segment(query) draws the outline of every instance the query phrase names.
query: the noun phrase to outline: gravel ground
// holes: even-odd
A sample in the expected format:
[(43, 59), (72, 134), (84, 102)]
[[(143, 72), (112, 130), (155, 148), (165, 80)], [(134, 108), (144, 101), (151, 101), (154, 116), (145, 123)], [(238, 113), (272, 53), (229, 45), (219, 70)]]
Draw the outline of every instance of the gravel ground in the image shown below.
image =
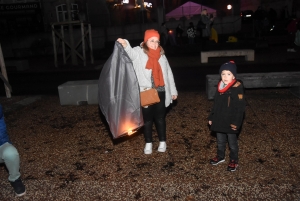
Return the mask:
[[(22, 177), (27, 189), (27, 195), (21, 198), (16, 198), (7, 179), (8, 175), (4, 165), (0, 165), (0, 200), (106, 200), (110, 201), (141, 200), (149, 201), (174, 200), (192, 201), (198, 200), (300, 200), (300, 151), (299, 146), (300, 138), (299, 131), (300, 99), (292, 95), (288, 89), (261, 89), (246, 91), (247, 102), (246, 115), (242, 132), (239, 137), (240, 153), (240, 168), (235, 172), (226, 172), (228, 156), (226, 162), (214, 167), (207, 162), (216, 154), (216, 137), (209, 131), (206, 119), (213, 102), (208, 100), (204, 92), (179, 92), (178, 100), (170, 109), (167, 115), (167, 153), (160, 153), (155, 150), (151, 155), (143, 155), (144, 142), (142, 133), (138, 132), (131, 136), (113, 140), (105, 123), (101, 120), (97, 105), (74, 106), (60, 106), (59, 96), (44, 96), (30, 104), (5, 114), (9, 134), (12, 141), (20, 153)], [(158, 148), (158, 141), (154, 126), (154, 149)], [(19, 99), (10, 102), (18, 103)], [(3, 103), (4, 108), (10, 105)]]

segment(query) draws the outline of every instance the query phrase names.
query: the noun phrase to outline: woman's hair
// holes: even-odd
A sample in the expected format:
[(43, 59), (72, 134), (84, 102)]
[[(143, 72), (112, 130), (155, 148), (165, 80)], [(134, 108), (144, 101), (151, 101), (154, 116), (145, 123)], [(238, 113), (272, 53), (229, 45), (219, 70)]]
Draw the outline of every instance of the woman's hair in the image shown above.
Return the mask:
[[(149, 50), (149, 48), (146, 43), (147, 42), (142, 42), (140, 45), (140, 46), (143, 50), (145, 54), (147, 54)], [(163, 47), (159, 45), (160, 49), (161, 49), (160, 53), (162, 54), (160, 55), (164, 55), (165, 53), (163, 48), (161, 48)]]

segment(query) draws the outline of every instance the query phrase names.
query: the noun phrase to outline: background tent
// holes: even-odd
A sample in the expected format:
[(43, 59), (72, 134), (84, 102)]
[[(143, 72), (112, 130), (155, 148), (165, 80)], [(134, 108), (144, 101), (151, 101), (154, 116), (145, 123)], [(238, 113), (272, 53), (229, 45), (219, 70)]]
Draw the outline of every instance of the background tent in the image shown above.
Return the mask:
[(207, 9), (209, 15), (212, 14), (215, 16), (216, 14), (216, 10), (203, 5), (192, 2), (189, 1), (170, 12), (166, 14), (166, 20), (169, 20), (170, 18), (174, 18), (177, 20), (184, 16), (185, 17), (188, 19), (195, 15), (200, 15), (202, 10), (205, 9)]

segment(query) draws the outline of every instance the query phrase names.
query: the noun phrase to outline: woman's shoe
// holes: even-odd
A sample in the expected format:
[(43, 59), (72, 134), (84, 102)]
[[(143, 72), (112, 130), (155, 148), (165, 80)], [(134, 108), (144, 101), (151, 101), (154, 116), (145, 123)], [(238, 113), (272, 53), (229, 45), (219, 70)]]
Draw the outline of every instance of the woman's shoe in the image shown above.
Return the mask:
[(152, 152), (152, 143), (146, 143), (144, 150), (144, 154), (151, 154)]
[(161, 141), (159, 144), (158, 151), (161, 152), (165, 152), (166, 150), (166, 142), (165, 141)]

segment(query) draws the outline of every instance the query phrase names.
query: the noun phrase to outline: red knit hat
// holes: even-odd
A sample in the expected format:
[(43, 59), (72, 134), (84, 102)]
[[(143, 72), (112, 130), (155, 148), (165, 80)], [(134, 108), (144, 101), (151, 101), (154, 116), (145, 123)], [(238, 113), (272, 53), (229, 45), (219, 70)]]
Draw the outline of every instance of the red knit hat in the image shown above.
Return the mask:
[(146, 30), (144, 36), (144, 42), (146, 42), (149, 38), (154, 37), (158, 37), (156, 38), (160, 39), (160, 35), (159, 35), (158, 31), (157, 31), (153, 29), (148, 29), (150, 30)]

